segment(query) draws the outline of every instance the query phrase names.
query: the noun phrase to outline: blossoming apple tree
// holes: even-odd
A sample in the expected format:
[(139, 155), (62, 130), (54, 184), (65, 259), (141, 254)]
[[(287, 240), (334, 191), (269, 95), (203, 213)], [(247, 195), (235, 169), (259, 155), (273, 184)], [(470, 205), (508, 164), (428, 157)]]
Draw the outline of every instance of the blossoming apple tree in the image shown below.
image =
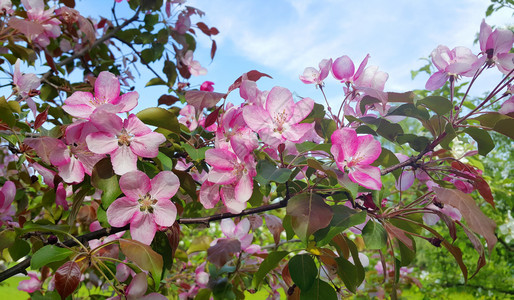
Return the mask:
[[(452, 254), (465, 280), (475, 275), (486, 263), (485, 245), (490, 253), (496, 244), (495, 223), (481, 212), (482, 205), (495, 205), (490, 187), (477, 162), (494, 148), (491, 131), (514, 139), (513, 32), (503, 29), (492, 29), (484, 20), (479, 28), (479, 50), (439, 45), (430, 56), (436, 70), (428, 79), (424, 98), (413, 92), (397, 93), (384, 91), (389, 74), (369, 64), (369, 53), (357, 68), (349, 56), (321, 60), (318, 68), (308, 66), (298, 79), (320, 91), (320, 101), (308, 98), (296, 99), (288, 88), (277, 86), (268, 91), (259, 90), (258, 80), (269, 75), (253, 70), (239, 76), (226, 92), (214, 92), (213, 82), (206, 81), (198, 90), (190, 88), (188, 78), (208, 72), (194, 57), (197, 36), (204, 35), (212, 39), (211, 59), (215, 57), (217, 29), (199, 21), (204, 12), (179, 0), (147, 0), (113, 1), (111, 18), (90, 19), (75, 9), (75, 0), (0, 0), (0, 69), (7, 77), (0, 98), (1, 175), (0, 182), (0, 257), (7, 269), (0, 273), (0, 281), (29, 270), (30, 279), (20, 282), (19, 289), (43, 298), (79, 298), (81, 287), (101, 287), (95, 298), (138, 299), (239, 299), (263, 289), (273, 300), (285, 295), (293, 299), (336, 298), (364, 289), (371, 258), (388, 286), (368, 290), (376, 295), (396, 297), (401, 280), (416, 281), (407, 268), (415, 256), (417, 243), (430, 243)], [(156, 106), (136, 112), (140, 91), (131, 90), (130, 83), (138, 79), (136, 66), (146, 68), (155, 76), (146, 83), (165, 87), (166, 93), (156, 100)], [(467, 92), (484, 72), (500, 72), (504, 75), (484, 98), (474, 101)], [(463, 262), (462, 250), (454, 244), (457, 231), (464, 231), (480, 257), (472, 269)], [(474, 141), (474, 149), (456, 157), (451, 150), (459, 137)], [(340, 103), (332, 107), (323, 93), (326, 88), (341, 88)], [(118, 5), (130, 6), (132, 16), (118, 16)], [(225, 100), (230, 93), (240, 93), (241, 103), (230, 103)], [(26, 65), (38, 64), (38, 75), (24, 71)], [(444, 231), (434, 229), (438, 221), (446, 226)], [(449, 97), (440, 96), (444, 89), (449, 90)], [(412, 131), (415, 122), (422, 131)]]

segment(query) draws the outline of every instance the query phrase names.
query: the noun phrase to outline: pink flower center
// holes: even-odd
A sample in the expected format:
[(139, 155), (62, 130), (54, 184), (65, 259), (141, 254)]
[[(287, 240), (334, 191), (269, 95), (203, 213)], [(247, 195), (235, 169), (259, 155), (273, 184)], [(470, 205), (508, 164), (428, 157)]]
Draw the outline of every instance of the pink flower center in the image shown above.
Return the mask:
[(287, 116), (285, 109), (282, 112), (278, 113), (275, 114), (273, 120), (276, 126), (277, 127), (273, 130), (276, 132), (282, 133), (283, 129), (283, 124), (285, 123)]
[(123, 145), (130, 146), (130, 143), (134, 135), (127, 132), (125, 128), (124, 127), (119, 135), (117, 135), (118, 141), (118, 145), (121, 146)]
[(138, 200), (140, 212), (146, 212), (153, 213), (154, 207), (154, 206), (157, 202), (157, 200), (152, 198), (149, 194), (147, 194)]

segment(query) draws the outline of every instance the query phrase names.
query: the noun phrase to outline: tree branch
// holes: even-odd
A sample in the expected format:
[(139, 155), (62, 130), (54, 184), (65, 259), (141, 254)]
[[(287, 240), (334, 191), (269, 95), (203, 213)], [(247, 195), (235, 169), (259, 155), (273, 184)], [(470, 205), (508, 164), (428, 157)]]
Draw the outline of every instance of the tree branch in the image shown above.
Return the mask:
[[(217, 214), (205, 217), (193, 218), (184, 218), (176, 220), (180, 224), (202, 224), (209, 226), (210, 222), (224, 219), (244, 216), (282, 208), (287, 206), (289, 197), (287, 197), (279, 202), (254, 208), (247, 209), (238, 214), (228, 213)], [(123, 231), (129, 230), (130, 224), (123, 227), (117, 227), (105, 228), (76, 237), (82, 243), (95, 239), (96, 239)], [(1, 282), (19, 273), (22, 273), (26, 274), (26, 270), (30, 265), (31, 257), (28, 255), (25, 259), (16, 265), (0, 273), (0, 282)], [(78, 246), (74, 239), (69, 239), (61, 243), (68, 247)]]
[[(127, 20), (120, 25), (115, 27), (104, 35), (98, 39), (90, 46), (86, 47), (75, 53), (71, 56), (55, 64), (56, 69), (57, 68), (67, 64), (71, 62), (77, 58), (85, 55), (92, 49), (96, 47), (107, 40), (111, 38), (119, 31), (134, 21), (137, 20), (141, 9), (139, 7), (133, 17)], [(47, 71), (40, 79), (45, 80), (52, 74), (52, 70)]]

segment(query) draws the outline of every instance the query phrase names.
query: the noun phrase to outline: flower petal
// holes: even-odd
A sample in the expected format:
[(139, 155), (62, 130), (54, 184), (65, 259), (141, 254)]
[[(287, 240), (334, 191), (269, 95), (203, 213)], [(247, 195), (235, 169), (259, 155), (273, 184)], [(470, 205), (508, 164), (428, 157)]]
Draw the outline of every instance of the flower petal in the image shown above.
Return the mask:
[(108, 221), (111, 226), (118, 227), (122, 227), (129, 223), (135, 214), (138, 210), (139, 205), (137, 201), (128, 197), (122, 197), (114, 201), (108, 208), (106, 213)]
[(173, 225), (176, 219), (177, 213), (177, 209), (175, 205), (169, 200), (159, 200), (154, 207), (153, 216), (154, 214), (154, 220), (156, 224), (161, 226), (168, 227)]
[(380, 168), (368, 165), (363, 166), (355, 166), (353, 171), (350, 171), (348, 174), (350, 179), (354, 182), (366, 188), (374, 190), (380, 190), (382, 186)]
[(133, 200), (138, 200), (150, 192), (151, 188), (152, 188), (150, 179), (144, 172), (137, 170), (123, 174), (119, 181), (120, 188), (125, 195), (127, 197)]
[(101, 71), (95, 82), (95, 88), (94, 86), (95, 93), (95, 97), (97, 101), (103, 104), (113, 102), (119, 96), (120, 92), (120, 84), (118, 79), (115, 75), (111, 73), (106, 71)]
[(178, 177), (174, 173), (170, 171), (162, 171), (155, 176), (151, 181), (151, 189), (149, 193), (154, 199), (159, 200), (168, 200), (175, 195), (178, 190), (180, 186), (180, 182)]
[(157, 226), (154, 220), (154, 216), (148, 213), (138, 212), (134, 217), (131, 223), (130, 228), (130, 232), (133, 239), (145, 244), (150, 245), (154, 237), (157, 230)]
[(129, 147), (123, 145), (115, 150), (111, 155), (111, 160), (114, 172), (119, 175), (122, 175), (128, 172), (137, 170), (137, 156), (133, 153)]

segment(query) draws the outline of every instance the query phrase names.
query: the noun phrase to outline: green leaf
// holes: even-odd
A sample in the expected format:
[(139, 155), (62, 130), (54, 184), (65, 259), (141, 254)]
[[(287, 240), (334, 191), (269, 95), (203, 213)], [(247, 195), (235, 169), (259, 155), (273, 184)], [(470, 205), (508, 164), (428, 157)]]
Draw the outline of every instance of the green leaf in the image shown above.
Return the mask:
[(414, 246), (414, 250), (409, 249), (404, 243), (400, 242), (399, 241), (398, 246), (400, 250), (400, 258), (401, 266), (406, 266), (410, 264), (414, 259), (416, 255), (415, 246), (415, 240), (411, 240)]
[(287, 215), (291, 216), (291, 224), (296, 234), (302, 241), (307, 242), (309, 236), (318, 230), (327, 227), (330, 223), (332, 219), (333, 213), (330, 206), (326, 204), (323, 198), (316, 194), (302, 194), (295, 196), (289, 200), (286, 209)]
[(338, 275), (344, 283), (347, 288), (353, 293), (357, 292), (356, 291), (357, 285), (357, 270), (356, 266), (343, 257), (338, 257), (334, 259), (337, 263), (337, 273)]
[(106, 210), (110, 205), (122, 192), (119, 186), (118, 177), (114, 172), (112, 166), (110, 158), (104, 158), (97, 163), (93, 168), (91, 176), (91, 184), (95, 187), (103, 191), (101, 198), (102, 201), (101, 204)]
[(0, 232), (0, 253), (3, 249), (11, 247), (15, 242), (17, 236), (15, 231), (5, 229)]
[(31, 247), (29, 243), (23, 239), (17, 238), (14, 242), (12, 246), (9, 247), (9, 253), (14, 261), (16, 261), (22, 258), (30, 253)]
[(306, 254), (300, 254), (302, 255), (297, 255), (292, 258), (291, 259), (288, 264), (289, 270), (291, 277), (294, 282), (302, 291), (306, 291), (310, 289), (316, 278), (318, 273), (317, 267), (314, 261), (310, 255)]
[(514, 118), (511, 118), (507, 119), (499, 120), (495, 125), (493, 129), (495, 131), (513, 139), (514, 139)]
[(16, 122), (16, 120), (8, 104), (5, 99), (6, 98), (2, 96), (1, 98), (0, 96), (0, 120), (12, 128)]
[(288, 181), (292, 171), (291, 169), (283, 168), (276, 168), (276, 165), (266, 160), (262, 160), (258, 162), (256, 167), (257, 175), (255, 178), (262, 186), (272, 181), (279, 183), (284, 183)]
[(330, 153), (331, 144), (318, 144), (313, 142), (307, 141), (300, 144), (297, 144), (295, 145), (297, 149), (299, 152), (314, 151), (323, 151), (327, 153)]
[(290, 253), (287, 251), (278, 251), (269, 253), (267, 257), (261, 262), (258, 270), (253, 277), (252, 284), (254, 288), (258, 289), (261, 282), (269, 272), (275, 268), (283, 258)]
[[(473, 127), (470, 127), (463, 130), (468, 134), (477, 142), (478, 146), (478, 151), (480, 155), (486, 156), (489, 152), (493, 150), (495, 146), (495, 144), (488, 132), (482, 129), (477, 128)], [(514, 122), (512, 125), (514, 126)], [(499, 121), (502, 122), (504, 121)]]
[(163, 259), (161, 255), (154, 251), (151, 247), (140, 242), (134, 240), (120, 239), (119, 241), (121, 250), (125, 255), (128, 259), (136, 264), (144, 270), (149, 271), (152, 275), (154, 282), (155, 286), (158, 286), (160, 281), (162, 277), (163, 263)]
[(35, 270), (39, 269), (49, 263), (54, 262), (60, 261), (65, 259), (75, 252), (65, 248), (61, 248), (54, 245), (47, 245), (38, 250), (32, 257), (31, 262), (31, 268)]
[(302, 290), (300, 296), (300, 300), (322, 299), (325, 300), (338, 300), (337, 294), (332, 285), (331, 285), (324, 281), (320, 279), (316, 279), (316, 280), (309, 290), (305, 291)]
[(444, 115), (451, 111), (453, 107), (451, 101), (444, 97), (438, 96), (430, 96), (425, 98), (418, 101), (417, 100), (417, 104), (421, 104), (434, 112), (439, 115)]
[(294, 236), (295, 232), (294, 231), (291, 222), (292, 224), (291, 216), (287, 215), (283, 218), (283, 222), (282, 224), (286, 233), (286, 238), (287, 240), (291, 240)]
[(156, 78), (158, 77), (154, 78), (149, 81), (148, 82), (145, 86), (145, 87), (159, 85), (163, 85), (167, 86), (168, 84), (160, 78)]
[(196, 252), (202, 251), (206, 251), (210, 246), (211, 241), (212, 243), (212, 238), (208, 236), (200, 236), (193, 238), (193, 239), (190, 246), (187, 251), (187, 254), (190, 254)]
[(388, 97), (387, 101), (390, 102), (398, 102), (409, 103), (413, 103), (414, 101), (415, 94), (411, 91), (407, 92), (401, 93), (392, 92), (388, 92)]
[(453, 127), (449, 122), (445, 127), (445, 131), (446, 135), (441, 141), (440, 145), (445, 149), (449, 150), (452, 148), (449, 146), (451, 142), (457, 135)]
[(387, 233), (383, 226), (379, 223), (370, 220), (362, 230), (362, 236), (366, 245), (367, 249), (382, 249), (387, 243)]
[(424, 108), (418, 107), (417, 107), (413, 104), (407, 103), (409, 104), (404, 104), (396, 108), (391, 110), (388, 114), (389, 115), (398, 115), (410, 117), (415, 118), (421, 120), (428, 120), (430, 117), (429, 113)]
[(378, 126), (376, 133), (384, 137), (390, 141), (394, 142), (397, 136), (404, 133), (402, 128), (399, 124), (393, 123), (392, 123), (384, 119), (381, 119), (381, 121)]
[(167, 77), (168, 82), (168, 86), (171, 87), (174, 85), (178, 75), (177, 73), (176, 66), (172, 61), (166, 60), (164, 63), (163, 72)]
[(143, 122), (143, 123), (154, 126), (162, 128), (167, 129), (175, 133), (180, 134), (180, 128), (179, 123), (175, 114), (165, 109), (158, 107), (153, 107), (142, 110), (135, 115)]
[(161, 255), (163, 259), (163, 271), (166, 270), (170, 270), (173, 265), (173, 251), (166, 235), (163, 231), (157, 231), (155, 236), (151, 244), (152, 249)]
[(417, 136), (413, 134), (399, 134), (396, 140), (400, 145), (406, 143), (408, 143), (410, 147), (414, 150), (418, 152), (420, 152), (426, 149), (426, 147), (430, 142), (430, 141), (427, 137), (421, 136)]
[[(371, 165), (375, 166), (379, 166), (380, 165), (387, 168), (388, 167), (395, 165), (399, 163), (398, 159), (394, 153), (387, 149), (382, 147), (382, 150), (380, 155), (375, 162)], [(392, 172), (396, 179), (397, 179), (401, 176), (402, 170), (398, 169)]]
[(205, 159), (205, 153), (209, 148), (210, 147), (205, 147), (197, 149), (189, 144), (184, 143), (182, 146), (186, 151), (189, 155), (192, 160), (197, 160), (197, 161)]
[(365, 222), (366, 218), (366, 212), (362, 211), (358, 212), (355, 210), (345, 206), (341, 205), (331, 206), (333, 212), (333, 216), (329, 226), (325, 228), (319, 230), (315, 233), (316, 245), (320, 247), (329, 243), (336, 235), (353, 226), (361, 224)]

